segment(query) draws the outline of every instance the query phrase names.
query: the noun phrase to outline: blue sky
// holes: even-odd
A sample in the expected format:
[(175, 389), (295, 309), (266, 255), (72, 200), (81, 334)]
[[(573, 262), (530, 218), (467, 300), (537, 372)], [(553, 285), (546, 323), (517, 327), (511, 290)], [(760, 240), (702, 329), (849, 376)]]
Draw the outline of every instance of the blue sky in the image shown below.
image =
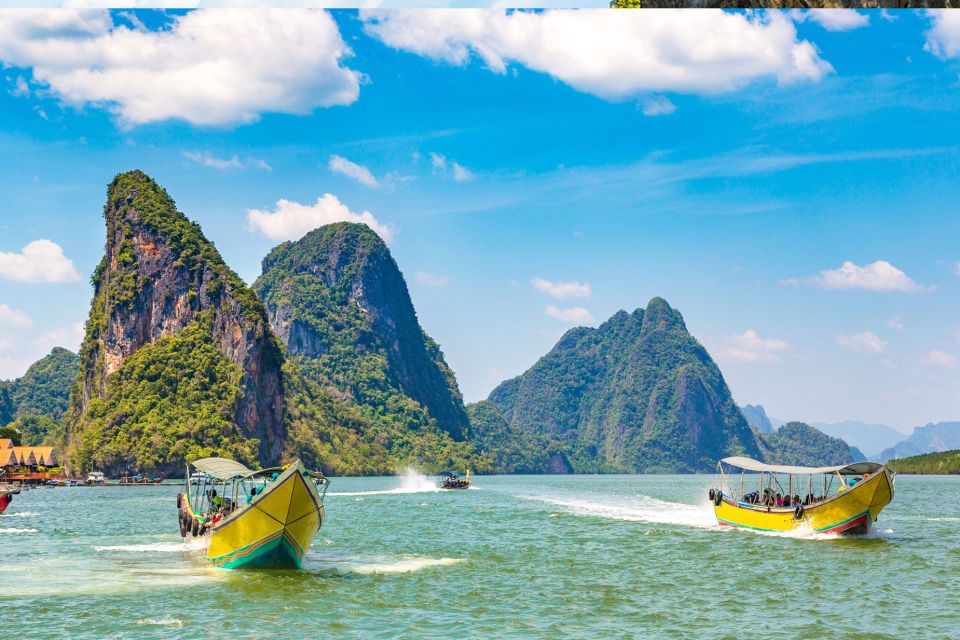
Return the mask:
[(248, 283), (270, 247), (322, 220), (367, 219), (385, 236), (408, 282), (422, 325), (441, 345), (468, 400), (483, 399), (496, 384), (525, 370), (574, 324), (598, 324), (620, 309), (632, 310), (661, 295), (683, 313), (689, 328), (717, 359), (738, 403), (762, 403), (773, 416), (811, 421), (866, 420), (905, 429), (930, 421), (960, 419), (960, 266), (957, 169), (960, 156), (960, 23), (944, 14), (916, 12), (840, 14), (691, 12), (650, 17), (604, 12), (366, 12), (226, 14), (204, 10), (190, 13), (0, 13), (0, 195), (0, 378), (14, 377), (56, 343), (76, 350), (90, 299), (89, 276), (102, 253), (105, 186), (117, 172), (139, 167), (158, 179)]

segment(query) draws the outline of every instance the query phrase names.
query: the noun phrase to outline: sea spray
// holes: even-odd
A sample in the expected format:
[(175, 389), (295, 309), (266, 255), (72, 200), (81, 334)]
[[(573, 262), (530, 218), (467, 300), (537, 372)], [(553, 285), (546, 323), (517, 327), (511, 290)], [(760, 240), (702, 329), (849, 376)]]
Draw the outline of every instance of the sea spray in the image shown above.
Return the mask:
[(404, 494), (425, 493), (439, 492), (437, 481), (433, 478), (425, 475), (411, 468), (406, 468), (398, 477), (400, 481), (400, 485), (392, 489), (346, 492), (329, 492), (327, 496), (358, 496)]

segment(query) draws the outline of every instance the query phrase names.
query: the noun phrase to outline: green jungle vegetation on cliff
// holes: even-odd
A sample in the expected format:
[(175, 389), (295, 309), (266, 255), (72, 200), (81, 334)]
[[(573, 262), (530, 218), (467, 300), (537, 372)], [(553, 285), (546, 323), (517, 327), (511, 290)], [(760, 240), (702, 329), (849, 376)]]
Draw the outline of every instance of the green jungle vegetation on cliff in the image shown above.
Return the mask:
[(937, 475), (960, 474), (960, 450), (948, 450), (950, 451), (935, 452), (926, 454), (891, 460), (887, 463), (892, 472), (908, 474), (924, 474)]
[(467, 406), (471, 425), (470, 440), (480, 452), (492, 456), (493, 467), (499, 473), (543, 474), (548, 473), (572, 473), (573, 469), (560, 443), (543, 436), (524, 434), (508, 424), (494, 404), (489, 401), (481, 401)]
[(225, 358), (213, 344), (209, 317), (202, 318), (175, 335), (163, 338), (142, 347), (125, 361), (110, 378), (105, 395), (91, 401), (84, 416), (83, 429), (70, 451), (70, 458), (84, 468), (118, 469), (130, 463), (130, 471), (182, 466), (185, 460), (216, 455), (230, 457), (249, 465), (257, 465), (258, 440), (246, 438), (239, 431), (233, 419), (239, 393), (241, 370)]
[(561, 444), (577, 472), (680, 472), (711, 471), (719, 458), (729, 455), (762, 456), (758, 439), (735, 404), (721, 374), (705, 349), (688, 333), (681, 315), (660, 298), (653, 298), (646, 308), (629, 314), (621, 310), (597, 329), (578, 327), (567, 332), (554, 348), (525, 373), (500, 385), (488, 397), (508, 423), (525, 436), (541, 435)]
[(764, 458), (767, 463), (775, 464), (820, 467), (846, 464), (854, 461), (850, 447), (841, 439), (828, 436), (812, 426), (799, 422), (789, 422), (771, 433), (762, 435), (762, 441), (765, 452)]
[[(438, 345), (420, 329), (404, 280), (384, 241), (365, 224), (336, 223), (314, 230), (298, 241), (280, 244), (263, 260), (263, 273), (253, 286), (265, 303), (275, 329), (302, 373), (301, 394), (316, 400), (326, 394), (336, 400), (322, 402), (329, 423), (351, 424), (376, 455), (351, 463), (393, 471), (414, 464), (428, 471), (470, 468), (480, 473), (491, 470), (490, 462), (463, 439), (467, 428), (467, 419), (454, 374), (445, 361)], [(311, 403), (293, 402), (299, 411), (311, 411)], [(326, 450), (325, 456), (341, 459), (345, 453)]]
[(77, 378), (80, 368), (78, 355), (57, 346), (49, 354), (31, 365), (21, 378), (7, 382), (0, 382), (0, 425), (8, 425), (19, 432), (19, 438), (24, 445), (38, 445), (55, 432), (58, 424), (68, 407), (70, 388)]
[[(107, 241), (105, 256), (93, 276), (95, 291), (81, 355), (81, 370), (59, 440), (73, 469), (175, 473), (189, 460), (210, 455), (229, 456), (250, 465), (277, 463), (282, 458), (302, 457), (309, 466), (340, 475), (392, 473), (411, 465), (430, 472), (448, 468), (490, 472), (490, 461), (462, 439), (468, 423), (453, 373), (444, 362), (438, 346), (421, 332), (408, 300), (389, 300), (377, 322), (406, 329), (403, 340), (416, 346), (421, 359), (396, 360), (378, 340), (380, 335), (345, 292), (363, 276), (364, 260), (344, 263), (341, 289), (333, 287), (331, 296), (303, 274), (271, 271), (278, 278), (295, 277), (297, 310), (313, 324), (311, 337), (323, 345), (321, 357), (289, 356), (271, 329), (264, 303), (228, 267), (197, 225), (180, 213), (166, 191), (140, 171), (118, 175), (109, 187), (106, 209)], [(384, 244), (363, 225), (354, 235), (365, 259), (380, 265), (394, 265)], [(403, 382), (422, 395), (442, 388), (446, 393), (432, 405), (407, 395)], [(262, 421), (276, 411), (280, 421), (266, 429)], [(407, 303), (414, 324), (397, 316)], [(428, 407), (447, 418), (442, 429)], [(284, 243), (290, 256), (297, 243)]]

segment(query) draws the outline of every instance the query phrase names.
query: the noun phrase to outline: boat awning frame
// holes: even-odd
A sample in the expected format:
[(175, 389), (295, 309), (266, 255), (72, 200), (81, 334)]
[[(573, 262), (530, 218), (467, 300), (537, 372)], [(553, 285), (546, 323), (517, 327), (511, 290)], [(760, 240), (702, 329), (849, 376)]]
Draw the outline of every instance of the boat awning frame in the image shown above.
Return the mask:
[(821, 467), (812, 467), (766, 464), (744, 456), (734, 456), (721, 459), (721, 463), (742, 469), (752, 471), (798, 475), (812, 475), (838, 473), (842, 475), (861, 475), (865, 473), (873, 474), (884, 466), (875, 462), (856, 462), (844, 465)]
[(253, 470), (240, 463), (230, 459), (213, 457), (214, 458), (204, 458), (196, 460), (192, 464), (197, 470), (203, 472), (212, 477), (219, 480), (228, 480), (239, 477), (247, 477), (258, 472)]

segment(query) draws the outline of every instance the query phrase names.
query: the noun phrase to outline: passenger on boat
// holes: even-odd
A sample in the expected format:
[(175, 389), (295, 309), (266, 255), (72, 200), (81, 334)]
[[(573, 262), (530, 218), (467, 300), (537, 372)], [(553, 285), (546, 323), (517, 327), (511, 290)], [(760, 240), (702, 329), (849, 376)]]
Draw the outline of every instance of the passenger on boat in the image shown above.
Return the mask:
[(211, 503), (213, 507), (214, 511), (219, 511), (224, 505), (223, 498), (217, 495), (216, 490), (212, 490), (211, 497)]

